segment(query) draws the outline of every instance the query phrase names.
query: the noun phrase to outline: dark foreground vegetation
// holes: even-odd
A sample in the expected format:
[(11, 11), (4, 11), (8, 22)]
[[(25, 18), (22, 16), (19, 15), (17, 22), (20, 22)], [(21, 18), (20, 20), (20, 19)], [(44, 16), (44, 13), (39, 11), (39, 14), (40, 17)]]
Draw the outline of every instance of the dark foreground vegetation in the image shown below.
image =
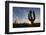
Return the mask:
[(34, 23), (32, 26), (32, 24), (20, 23), (22, 24), (13, 23), (13, 28), (15, 28), (20, 27), (18, 28), (23, 27), (40, 27), (40, 23)]

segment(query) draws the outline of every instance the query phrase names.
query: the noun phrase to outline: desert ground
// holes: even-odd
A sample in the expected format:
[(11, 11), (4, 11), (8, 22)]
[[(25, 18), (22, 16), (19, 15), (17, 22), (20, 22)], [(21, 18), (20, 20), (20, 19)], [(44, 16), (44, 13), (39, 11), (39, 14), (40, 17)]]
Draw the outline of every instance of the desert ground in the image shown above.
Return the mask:
[(23, 23), (17, 24), (19, 23), (13, 23), (13, 28), (22, 27), (40, 27), (40, 23), (35, 23), (31, 24)]

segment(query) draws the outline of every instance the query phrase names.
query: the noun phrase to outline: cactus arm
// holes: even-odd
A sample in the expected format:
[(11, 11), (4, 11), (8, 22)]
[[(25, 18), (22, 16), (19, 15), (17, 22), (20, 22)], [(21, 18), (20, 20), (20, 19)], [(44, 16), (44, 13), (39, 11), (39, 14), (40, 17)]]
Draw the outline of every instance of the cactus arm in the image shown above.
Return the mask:
[(33, 11), (34, 21), (35, 19), (35, 12)]

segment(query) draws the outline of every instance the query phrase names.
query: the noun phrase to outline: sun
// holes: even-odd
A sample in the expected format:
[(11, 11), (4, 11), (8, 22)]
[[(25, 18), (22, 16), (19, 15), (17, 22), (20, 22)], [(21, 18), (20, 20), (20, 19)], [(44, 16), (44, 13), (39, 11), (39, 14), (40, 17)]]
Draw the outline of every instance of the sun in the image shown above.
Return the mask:
[(29, 20), (29, 24), (31, 24), (31, 22)]

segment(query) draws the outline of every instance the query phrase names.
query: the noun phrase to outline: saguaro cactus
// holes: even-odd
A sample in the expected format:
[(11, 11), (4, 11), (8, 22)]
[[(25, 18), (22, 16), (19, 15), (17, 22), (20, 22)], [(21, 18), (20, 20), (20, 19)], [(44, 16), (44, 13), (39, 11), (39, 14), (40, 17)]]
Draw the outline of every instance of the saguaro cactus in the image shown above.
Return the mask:
[(35, 19), (35, 12), (30, 10), (28, 16), (29, 22), (30, 20), (32, 25), (33, 24)]

